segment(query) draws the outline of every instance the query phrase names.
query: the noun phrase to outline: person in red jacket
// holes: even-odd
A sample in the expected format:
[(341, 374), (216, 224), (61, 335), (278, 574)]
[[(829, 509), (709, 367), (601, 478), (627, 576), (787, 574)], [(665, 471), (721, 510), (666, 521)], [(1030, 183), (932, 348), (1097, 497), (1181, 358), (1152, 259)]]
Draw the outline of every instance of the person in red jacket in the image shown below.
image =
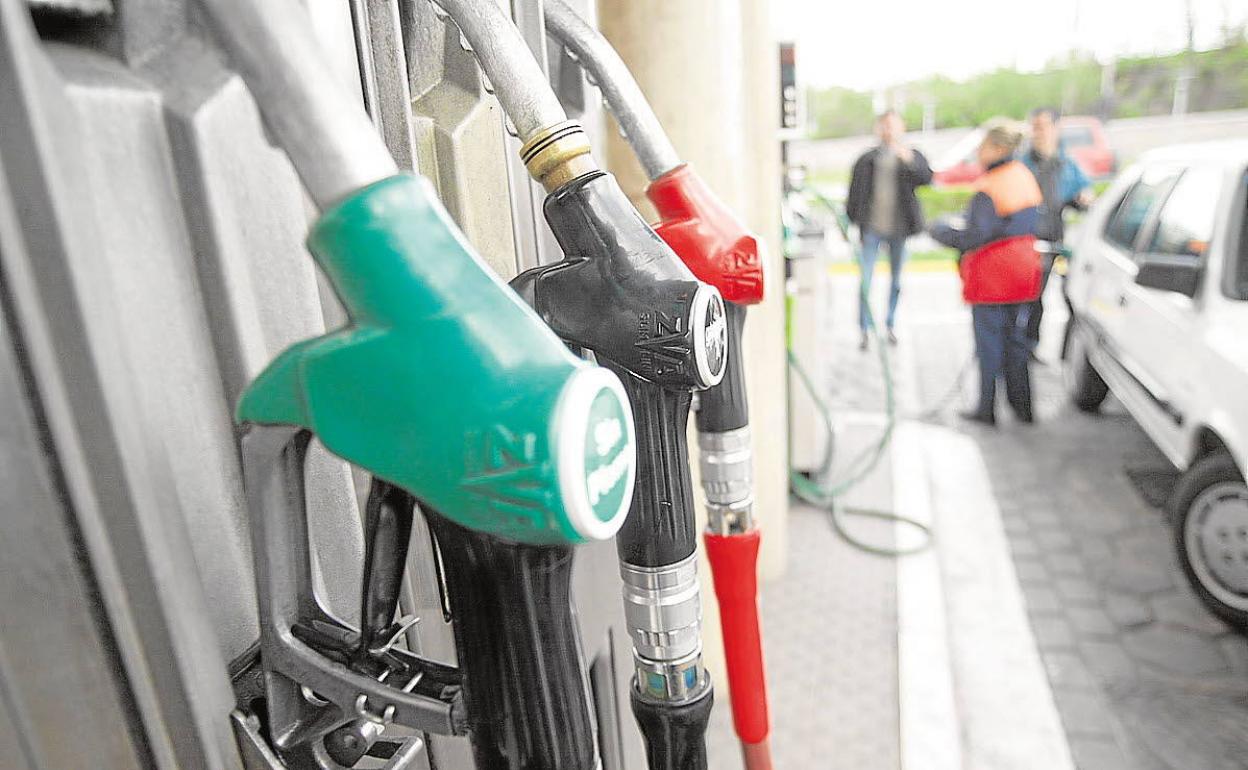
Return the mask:
[(1034, 249), (1043, 195), (1032, 173), (1014, 157), (1024, 134), (1010, 122), (991, 122), (978, 149), (978, 160), (986, 171), (975, 183), (976, 190), (962, 221), (942, 220), (932, 226), (931, 235), (939, 242), (962, 251), (959, 263), (964, 299), (971, 307), (980, 378), (980, 395), (977, 408), (961, 415), (970, 420), (994, 426), (996, 382), (1003, 377), (1010, 406), (1021, 423), (1033, 423), (1026, 307), (1039, 296), (1042, 276), (1040, 255)]

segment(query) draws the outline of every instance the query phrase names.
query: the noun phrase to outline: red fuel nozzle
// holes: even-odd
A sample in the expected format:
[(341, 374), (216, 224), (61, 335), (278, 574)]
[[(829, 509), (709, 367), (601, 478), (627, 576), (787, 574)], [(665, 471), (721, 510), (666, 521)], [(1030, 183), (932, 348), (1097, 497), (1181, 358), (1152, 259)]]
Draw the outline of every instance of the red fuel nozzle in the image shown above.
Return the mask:
[(744, 305), (756, 304), (762, 301), (764, 292), (763, 272), (757, 240), (710, 189), (688, 163), (676, 167), (652, 181), (645, 192), (659, 213), (660, 221), (653, 228), (673, 249), (699, 279), (719, 289), (724, 300)]

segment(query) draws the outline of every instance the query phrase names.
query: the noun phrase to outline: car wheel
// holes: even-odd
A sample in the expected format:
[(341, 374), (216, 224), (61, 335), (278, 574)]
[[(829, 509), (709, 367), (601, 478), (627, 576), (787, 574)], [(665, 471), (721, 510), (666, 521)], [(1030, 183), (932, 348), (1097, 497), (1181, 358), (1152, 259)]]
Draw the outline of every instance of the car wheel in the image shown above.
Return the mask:
[(1169, 506), (1174, 523), (1175, 541), (1180, 562), (1188, 580), (1199, 598), (1212, 612), (1240, 631), (1248, 631), (1248, 487), (1232, 457), (1228, 453), (1221, 452), (1203, 458), (1188, 469), (1173, 492)]
[(1063, 376), (1067, 393), (1072, 403), (1080, 410), (1088, 413), (1097, 411), (1109, 393), (1108, 386), (1090, 362), (1086, 343), (1084, 337), (1074, 325), (1076, 321), (1072, 318), (1068, 324)]

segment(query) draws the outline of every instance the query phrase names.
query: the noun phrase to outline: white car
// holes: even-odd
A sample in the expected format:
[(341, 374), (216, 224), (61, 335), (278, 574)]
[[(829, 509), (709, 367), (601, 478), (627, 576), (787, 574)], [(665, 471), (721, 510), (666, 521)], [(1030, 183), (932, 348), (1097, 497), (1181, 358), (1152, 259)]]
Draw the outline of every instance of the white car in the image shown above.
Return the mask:
[(1064, 352), (1066, 385), (1072, 402), (1085, 411), (1095, 411), (1111, 390), (1171, 462), (1184, 473), (1169, 502), (1180, 560), (1196, 592), (1210, 609), (1239, 629), (1248, 628), (1248, 366), (1248, 140), (1172, 147), (1150, 153), (1121, 175), (1092, 208), (1073, 241), (1066, 290), (1073, 311)]

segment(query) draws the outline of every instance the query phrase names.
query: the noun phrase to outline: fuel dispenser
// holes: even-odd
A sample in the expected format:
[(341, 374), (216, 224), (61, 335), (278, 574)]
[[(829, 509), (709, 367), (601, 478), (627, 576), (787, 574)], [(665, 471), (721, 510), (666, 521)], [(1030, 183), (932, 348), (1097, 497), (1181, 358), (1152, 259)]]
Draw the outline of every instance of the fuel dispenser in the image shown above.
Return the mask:
[[(575, 590), (592, 588), (604, 570), (583, 555), (616, 535), (633, 654), (631, 702), (652, 768), (707, 768), (704, 734), (714, 695), (702, 663), (695, 528), (685, 431), (695, 390), (708, 405), (699, 415), (714, 530), (748, 547), (751, 534), (745, 401), (730, 340), (740, 338), (741, 306), (762, 289), (752, 239), (676, 158), (654, 178), (652, 196), (664, 217), (657, 234), (595, 163), (582, 127), (568, 119), (526, 45), (498, 4), (487, 0), (0, 0), (0, 92), (17, 97), (0, 110), (0, 390), (10, 394), (2, 411), (38, 417), (19, 460), (48, 464), (48, 505), (21, 507), (67, 546), (64, 562), (82, 584), (65, 604), (71, 634), (56, 630), (38, 604), (62, 585), (37, 586), (18, 598), (36, 633), (0, 632), (4, 644), (29, 656), (39, 636), (61, 642), (82, 626), (83, 648), (98, 647), (96, 676), (78, 676), (84, 656), (47, 649), (13, 689), (8, 671), (0, 687), (15, 694), (45, 767), (622, 769), (613, 656), (601, 652), (621, 635), (598, 607), (578, 614), (568, 594), (574, 553), (582, 567)], [(519, 159), (545, 192), (544, 215), (564, 256), (502, 284), (448, 216), (425, 179), (397, 171), (419, 166), (495, 268), (505, 274), (551, 244), (524, 213), (538, 187), (463, 135), (498, 140), (505, 123), (483, 92), (497, 93), (522, 144)], [(50, 755), (42, 748), (59, 742), (52, 722), (26, 718), (59, 701), (67, 680), (102, 686), (81, 692), (84, 714), (72, 750)], [(529, 36), (542, 41), (541, 3), (515, 3), (512, 12)], [(43, 555), (25, 529), (0, 551)], [(49, 672), (46, 700), (32, 700), (40, 670)], [(433, 558), (420, 558), (428, 528), (434, 541)], [(753, 612), (753, 583), (736, 597)], [(591, 689), (584, 651), (594, 651)]]
[(573, 55), (600, 89), (651, 182), (646, 192), (661, 217), (654, 228), (699, 279), (718, 288), (724, 300), (730, 354), (722, 382), (702, 393), (696, 419), (699, 435), (701, 479), (708, 503), (708, 526), (704, 538), (720, 608), (734, 725), (742, 743), (747, 768), (770, 768), (768, 707), (758, 614), (756, 570), (760, 533), (753, 520), (752, 463), (741, 339), (747, 306), (763, 300), (763, 275), (758, 242), (707, 186), (690, 165), (683, 163), (632, 75), (609, 42), (562, 0), (545, 0), (547, 31)]
[(706, 768), (704, 735), (714, 695), (701, 661), (700, 602), (696, 573), (696, 534), (685, 432), (693, 392), (719, 384), (729, 359), (727, 324), (719, 291), (697, 279), (631, 205), (612, 176), (598, 169), (583, 129), (568, 118), (512, 22), (489, 0), (439, 0), (479, 59), (522, 143), (521, 155), (530, 174), (547, 189), (544, 214), (566, 258), (522, 273), (511, 283), (561, 338), (574, 348), (589, 352), (624, 383), (637, 425), (638, 473), (629, 515), (617, 538), (626, 618), (633, 641), (636, 673), (631, 699), (652, 770)]
[[(478, 767), (588, 770), (598, 763), (584, 671), (568, 596), (573, 544), (612, 537), (624, 521), (633, 487), (635, 448), (629, 401), (616, 375), (573, 357), (528, 307), (490, 273), (449, 220), (426, 182), (397, 170), (362, 109), (336, 90), (332, 76), (320, 71), (306, 16), (296, 2), (204, 1), (212, 25), (260, 105), (267, 124), (322, 212), (308, 238), (308, 247), (348, 312), (348, 325), (286, 349), (255, 379), (238, 404), (260, 608), (262, 692), (248, 693), (264, 711), (235, 721), (244, 753), (255, 767), (349, 767), (367, 753), (387, 759), (389, 768), (409, 767), (420, 749), (419, 735), (386, 740), (389, 724), (440, 734), (470, 734)], [(359, 629), (323, 608), (314, 590), (301, 469), (312, 435), (337, 455), (374, 474), (365, 517), (366, 554)], [(435, 533), (458, 644), (458, 668), (423, 660), (395, 643), (413, 619), (394, 619), (413, 511), (418, 503)]]

